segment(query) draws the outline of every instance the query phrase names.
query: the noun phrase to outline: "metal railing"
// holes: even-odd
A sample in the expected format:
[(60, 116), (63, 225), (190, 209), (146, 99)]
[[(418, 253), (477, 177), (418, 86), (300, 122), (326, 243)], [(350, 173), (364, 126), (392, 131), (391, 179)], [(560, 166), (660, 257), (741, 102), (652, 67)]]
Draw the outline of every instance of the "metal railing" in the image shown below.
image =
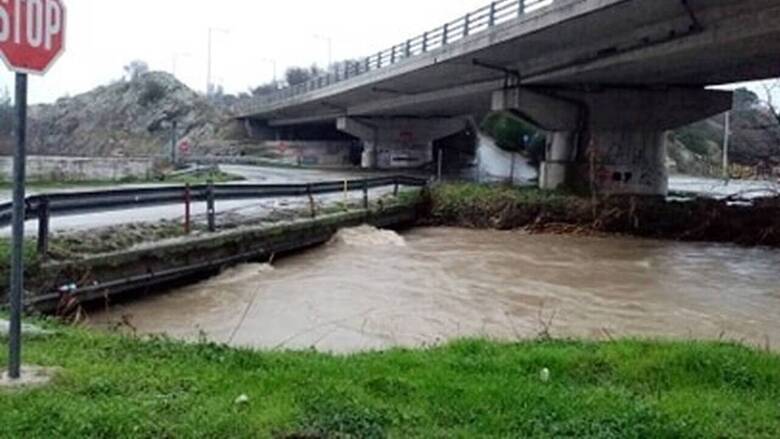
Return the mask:
[(246, 114), (259, 105), (268, 105), (354, 78), (363, 74), (390, 66), (405, 60), (458, 42), (470, 36), (482, 33), (496, 26), (521, 17), (528, 13), (536, 11), (553, 4), (557, 0), (497, 0), (486, 6), (430, 31), (355, 62), (343, 63), (327, 73), (316, 77), (306, 82), (284, 88), (267, 96), (256, 98), (244, 105), (241, 111)]
[[(185, 228), (189, 229), (189, 206), (191, 202), (205, 202), (207, 206), (206, 212), (209, 231), (215, 231), (216, 201), (233, 201), (293, 197), (308, 197), (313, 202), (312, 196), (345, 192), (363, 191), (364, 208), (368, 208), (368, 190), (382, 187), (393, 186), (396, 195), (400, 187), (424, 187), (428, 181), (420, 178), (399, 175), (386, 177), (301, 184), (234, 184), (214, 185), (214, 184), (121, 189), (83, 192), (43, 194), (26, 197), (26, 220), (38, 219), (38, 252), (44, 257), (48, 251), (49, 225), (51, 217), (104, 212), (131, 208), (150, 207), (165, 205), (184, 204), (187, 218)], [(0, 208), (0, 227), (7, 227), (12, 221), (12, 203), (1, 203)]]

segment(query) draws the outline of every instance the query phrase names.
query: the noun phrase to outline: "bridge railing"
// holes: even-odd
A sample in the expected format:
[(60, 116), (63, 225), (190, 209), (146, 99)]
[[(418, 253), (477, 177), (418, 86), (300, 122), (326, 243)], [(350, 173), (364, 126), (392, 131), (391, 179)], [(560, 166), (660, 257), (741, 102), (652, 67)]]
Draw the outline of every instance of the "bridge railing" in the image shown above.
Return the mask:
[(457, 42), (471, 36), (487, 31), (496, 26), (521, 17), (528, 13), (536, 11), (553, 4), (557, 0), (497, 0), (488, 5), (434, 29), (355, 62), (342, 63), (325, 74), (316, 77), (306, 82), (287, 87), (271, 94), (253, 100), (244, 105), (240, 112), (248, 113), (260, 105), (268, 105), (327, 87), (363, 74), (390, 66), (402, 61)]

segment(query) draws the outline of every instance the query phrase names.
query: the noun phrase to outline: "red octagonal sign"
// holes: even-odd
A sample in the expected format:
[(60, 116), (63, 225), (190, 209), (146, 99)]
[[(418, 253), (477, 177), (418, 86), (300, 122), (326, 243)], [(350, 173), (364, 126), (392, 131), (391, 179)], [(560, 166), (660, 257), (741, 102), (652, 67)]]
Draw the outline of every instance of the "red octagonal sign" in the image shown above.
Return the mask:
[(10, 69), (18, 72), (40, 74), (44, 74), (65, 49), (66, 10), (62, 0), (0, 0), (0, 52), (4, 60)]

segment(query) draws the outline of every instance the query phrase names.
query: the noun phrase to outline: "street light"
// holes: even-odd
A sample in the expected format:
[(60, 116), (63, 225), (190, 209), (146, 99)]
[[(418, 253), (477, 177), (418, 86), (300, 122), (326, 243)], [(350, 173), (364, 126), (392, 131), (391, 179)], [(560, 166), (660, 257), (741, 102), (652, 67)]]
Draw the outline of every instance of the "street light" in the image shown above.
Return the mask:
[(325, 69), (329, 71), (332, 66), (333, 62), (333, 41), (331, 37), (319, 34), (314, 34), (313, 38), (327, 42), (328, 52), (328, 64)]
[(207, 70), (207, 74), (206, 95), (210, 96), (212, 92), (212, 41), (214, 32), (220, 32), (224, 34), (228, 34), (231, 32), (229, 30), (218, 28), (211, 28), (211, 26), (208, 30), (208, 49)]
[(277, 60), (269, 58), (263, 58), (259, 60), (262, 62), (271, 64), (273, 69), (273, 82), (275, 86), (277, 83), (277, 64), (278, 66)]

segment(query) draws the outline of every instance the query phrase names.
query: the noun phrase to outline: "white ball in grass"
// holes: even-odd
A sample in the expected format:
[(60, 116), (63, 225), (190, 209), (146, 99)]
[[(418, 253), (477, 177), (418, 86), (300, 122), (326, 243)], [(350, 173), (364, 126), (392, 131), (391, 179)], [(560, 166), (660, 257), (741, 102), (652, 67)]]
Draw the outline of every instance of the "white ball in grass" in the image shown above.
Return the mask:
[(550, 370), (547, 368), (545, 368), (541, 370), (540, 374), (540, 378), (542, 382), (546, 383), (550, 381)]
[(237, 405), (244, 405), (249, 403), (249, 398), (247, 395), (243, 394), (236, 398), (235, 403)]

